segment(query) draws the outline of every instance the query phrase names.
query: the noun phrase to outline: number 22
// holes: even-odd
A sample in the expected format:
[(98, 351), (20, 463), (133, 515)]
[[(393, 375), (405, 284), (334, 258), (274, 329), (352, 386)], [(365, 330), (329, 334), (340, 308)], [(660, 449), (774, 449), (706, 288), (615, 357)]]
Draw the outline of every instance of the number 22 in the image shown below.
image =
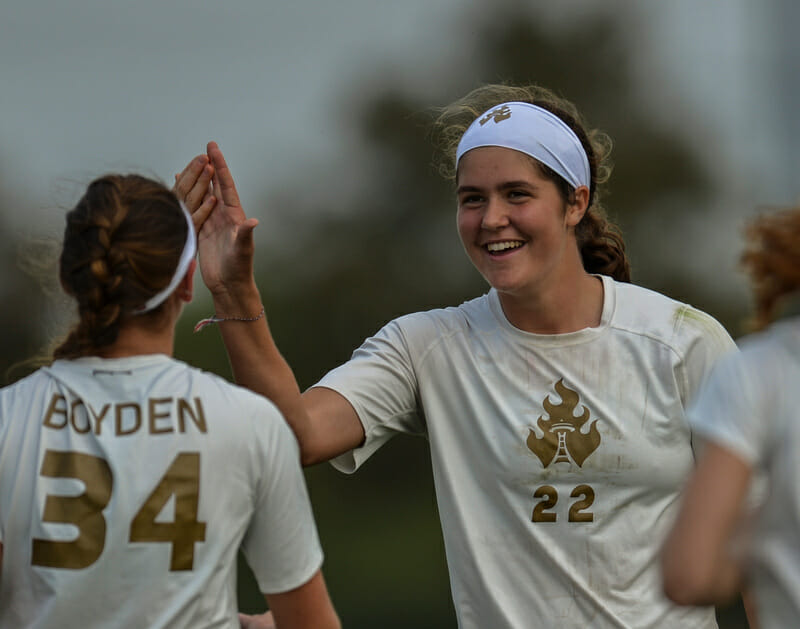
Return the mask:
[[(100, 558), (105, 545), (106, 521), (102, 512), (112, 497), (113, 475), (107, 461), (99, 457), (79, 452), (46, 450), (40, 474), (47, 477), (77, 479), (85, 485), (85, 492), (77, 496), (47, 495), (42, 518), (44, 522), (71, 524), (79, 529), (78, 537), (71, 541), (32, 539), (32, 565), (68, 569), (86, 569)], [(194, 452), (180, 452), (131, 521), (129, 542), (159, 542), (172, 544), (170, 571), (193, 570), (194, 543), (205, 541), (206, 524), (197, 520), (199, 497), (200, 453)], [(175, 516), (173, 522), (157, 522), (156, 519), (171, 495), (175, 495)]]
[[(575, 487), (570, 494), (570, 498), (582, 498), (571, 504), (568, 514), (568, 522), (593, 522), (593, 513), (586, 510), (593, 504), (595, 497), (594, 491), (591, 486), (583, 484)], [(537, 488), (534, 493), (534, 497), (542, 499), (535, 505), (531, 518), (533, 522), (556, 522), (557, 514), (553, 510), (558, 500), (558, 491), (550, 485), (544, 485)]]

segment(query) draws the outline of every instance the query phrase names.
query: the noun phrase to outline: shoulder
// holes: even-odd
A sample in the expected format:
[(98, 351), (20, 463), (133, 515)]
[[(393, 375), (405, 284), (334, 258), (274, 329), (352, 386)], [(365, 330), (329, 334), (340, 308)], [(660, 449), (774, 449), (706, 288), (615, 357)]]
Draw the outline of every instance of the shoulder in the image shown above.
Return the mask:
[(25, 398), (39, 390), (50, 385), (52, 379), (45, 369), (39, 369), (34, 372), (4, 387), (0, 388), (0, 404), (6, 404), (13, 400), (17, 400)]
[(223, 427), (224, 433), (217, 433), (219, 440), (230, 440), (240, 444), (244, 441), (248, 446), (240, 450), (243, 456), (247, 451), (252, 464), (258, 468), (272, 468), (284, 454), (279, 454), (284, 451), (291, 457), (299, 458), (299, 451), (294, 434), (276, 405), (268, 398), (227, 380), (219, 375), (182, 363), (186, 372), (192, 380), (191, 389), (202, 401), (209, 420), (213, 417), (217, 427)]
[(52, 385), (53, 380), (43, 368), (34, 372), (5, 387), (0, 388), (0, 444), (10, 422), (24, 422), (34, 406), (47, 398), (47, 391)]
[(466, 301), (459, 305), (418, 312), (402, 316), (384, 326), (384, 330), (396, 330), (408, 338), (417, 338), (421, 340), (428, 340), (445, 335), (487, 326), (486, 325), (491, 316), (491, 311), (488, 293), (479, 297)]
[(200, 369), (178, 360), (173, 360), (174, 366), (183, 371), (184, 376), (189, 380), (191, 389), (210, 403), (229, 410), (228, 416), (256, 417), (261, 423), (266, 419), (282, 422), (282, 416), (273, 402), (261, 395), (228, 380), (217, 374)]
[(722, 324), (709, 314), (689, 304), (676, 300), (654, 290), (628, 283), (614, 282), (617, 301), (613, 324), (616, 328), (646, 337), (671, 347), (680, 353), (694, 343), (707, 343), (722, 350), (734, 347), (734, 342)]

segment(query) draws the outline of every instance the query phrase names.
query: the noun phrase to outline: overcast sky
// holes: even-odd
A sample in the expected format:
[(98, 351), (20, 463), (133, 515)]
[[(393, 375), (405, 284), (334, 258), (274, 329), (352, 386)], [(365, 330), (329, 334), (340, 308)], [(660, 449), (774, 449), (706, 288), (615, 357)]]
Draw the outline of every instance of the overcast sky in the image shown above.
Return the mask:
[(58, 199), (63, 181), (82, 181), (110, 169), (144, 170), (168, 179), (211, 139), (218, 141), (235, 166), (243, 192), (286, 177), (298, 160), (329, 152), (340, 142), (348, 142), (346, 132), (336, 126), (335, 96), (371, 65), (396, 59), (413, 66), (414, 61), (432, 57), (438, 47), (437, 34), (458, 2), (454, 0), (405, 0), (401, 3), (358, 0), (280, 2), (249, 0), (220, 3), (143, 0), (135, 2), (29, 0), (5, 5), (0, 16), (0, 111), (0, 166), (3, 178), (45, 204)]
[[(369, 0), (313, 1), (234, 0), (220, 4), (195, 0), (69, 0), (4, 1), (0, 15), (0, 180), (33, 205), (23, 225), (54, 224), (52, 208), (74, 202), (76, 192), (93, 177), (110, 170), (143, 171), (167, 180), (211, 139), (218, 141), (230, 160), (245, 202), (259, 198), (270, 185), (295, 177), (299, 164), (336, 159), (355, 140), (343, 124), (341, 91), (378, 69), (397, 69), (397, 79), (422, 90), (458, 52), (451, 42), (470, 37), (458, 31), (465, 10), (493, 10), (494, 2), (455, 0), (404, 0), (398, 3)], [(717, 201), (720, 222), (744, 215), (757, 203), (784, 204), (799, 200), (797, 138), (798, 75), (800, 52), (786, 24), (796, 24), (800, 13), (794, 0), (765, 0), (756, 7), (747, 0), (651, 2), (568, 0), (559, 3), (531, 1), (532, 13), (554, 20), (577, 20), (591, 10), (615, 11), (641, 52), (633, 64), (643, 86), (640, 96), (669, 126), (693, 129), (694, 140), (724, 185)], [(732, 264), (731, 242), (722, 238), (708, 245), (700, 223), (690, 230), (712, 253), (716, 249)], [(732, 220), (727, 238), (739, 238)], [(663, 82), (673, 93), (660, 91)]]

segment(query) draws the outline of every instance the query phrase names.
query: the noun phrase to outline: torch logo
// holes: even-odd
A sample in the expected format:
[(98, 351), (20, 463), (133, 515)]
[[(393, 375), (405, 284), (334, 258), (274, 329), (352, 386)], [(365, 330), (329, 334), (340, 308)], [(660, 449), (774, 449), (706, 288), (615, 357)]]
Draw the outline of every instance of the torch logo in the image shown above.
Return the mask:
[(549, 394), (543, 401), (543, 406), (549, 415), (549, 419), (539, 418), (536, 424), (543, 434), (542, 438), (537, 437), (533, 429), (529, 429), (529, 435), (526, 441), (527, 446), (540, 460), (545, 468), (553, 462), (574, 462), (580, 467), (589, 455), (596, 450), (600, 443), (601, 438), (596, 426), (598, 419), (591, 422), (587, 431), (581, 430), (590, 418), (590, 410), (584, 406), (581, 416), (575, 416), (575, 410), (579, 403), (579, 394), (564, 385), (563, 378), (554, 384), (555, 390), (562, 400), (558, 405), (551, 403)]

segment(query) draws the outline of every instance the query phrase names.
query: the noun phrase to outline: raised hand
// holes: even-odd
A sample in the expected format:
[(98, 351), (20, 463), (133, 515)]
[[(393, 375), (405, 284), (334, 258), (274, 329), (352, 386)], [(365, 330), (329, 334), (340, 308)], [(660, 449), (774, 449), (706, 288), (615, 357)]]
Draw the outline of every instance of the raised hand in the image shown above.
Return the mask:
[(180, 174), (175, 175), (175, 183), (173, 190), (178, 198), (184, 203), (192, 216), (196, 231), (200, 231), (201, 227), (212, 211), (216, 203), (212, 188), (212, 179), (214, 170), (207, 155), (203, 154), (194, 157)]
[[(206, 285), (215, 297), (236, 292), (240, 286), (252, 286), (254, 245), (253, 230), (258, 223), (257, 219), (247, 217), (241, 205), (231, 172), (220, 149), (214, 141), (207, 145), (207, 156), (213, 173), (211, 177), (213, 193), (209, 197), (216, 199), (216, 204), (203, 221), (198, 236), (201, 274)], [(196, 179), (191, 191), (202, 185), (206, 173), (200, 173)], [(205, 200), (199, 206), (198, 213), (204, 212)], [(191, 182), (191, 173), (183, 179)]]

